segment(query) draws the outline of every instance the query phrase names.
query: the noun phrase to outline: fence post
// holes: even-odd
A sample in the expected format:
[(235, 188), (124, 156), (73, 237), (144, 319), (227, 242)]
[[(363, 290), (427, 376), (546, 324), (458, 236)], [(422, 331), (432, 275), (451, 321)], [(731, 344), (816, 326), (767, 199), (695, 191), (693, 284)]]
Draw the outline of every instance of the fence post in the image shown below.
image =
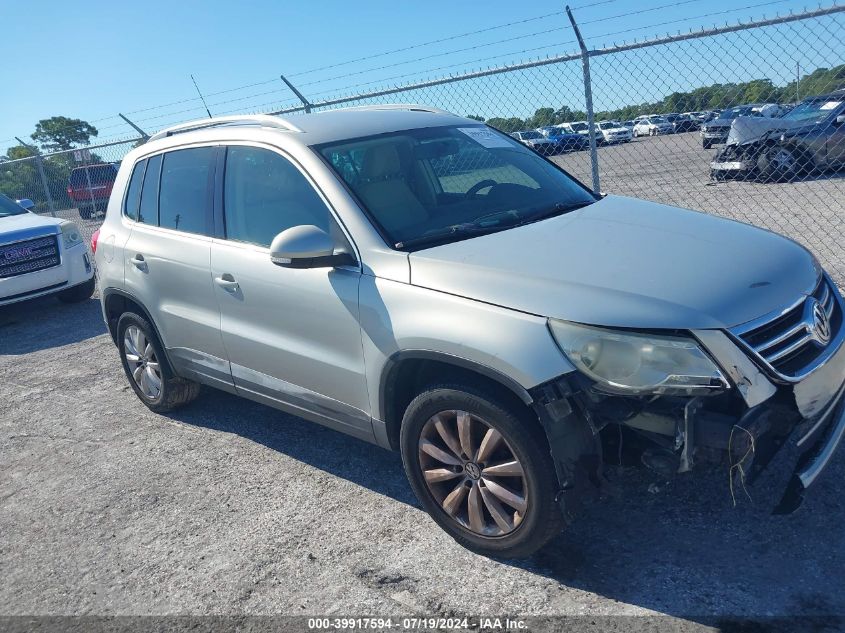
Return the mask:
[(303, 108), (305, 113), (310, 113), (312, 105), (304, 95), (283, 75), (280, 75), (280, 78), (287, 86), (299, 99), (302, 103), (304, 107)]
[(589, 54), (579, 29), (571, 11), (567, 4), (566, 10), (580, 47), (581, 53), (585, 99), (588, 123), (588, 130), (590, 145), (591, 165), (593, 190), (597, 195), (600, 191), (600, 181), (598, 160), (595, 127), (595, 121), (592, 96)]
[(43, 166), (42, 157), (36, 148), (22, 141), (19, 137), (15, 137), (21, 145), (30, 149), (36, 152), (34, 158), (42, 185), (46, 195), (49, 209), (52, 216), (56, 218), (55, 207)]

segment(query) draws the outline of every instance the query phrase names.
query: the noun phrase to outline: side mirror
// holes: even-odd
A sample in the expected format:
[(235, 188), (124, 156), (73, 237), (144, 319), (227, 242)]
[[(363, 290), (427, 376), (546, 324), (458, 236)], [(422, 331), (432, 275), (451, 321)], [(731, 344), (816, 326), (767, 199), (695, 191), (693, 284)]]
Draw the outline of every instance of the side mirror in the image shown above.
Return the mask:
[(838, 125), (845, 123), (845, 114), (841, 114), (836, 117), (835, 122)]
[(301, 225), (286, 229), (280, 233), (273, 239), (270, 249), (270, 257), (272, 262), (282, 267), (303, 269), (310, 268), (324, 268), (355, 264), (355, 258), (347, 252), (335, 252), (337, 245), (332, 237), (321, 229), (313, 225)]
[(17, 204), (28, 211), (32, 210), (35, 206), (35, 203), (30, 199), (22, 199), (17, 201)]

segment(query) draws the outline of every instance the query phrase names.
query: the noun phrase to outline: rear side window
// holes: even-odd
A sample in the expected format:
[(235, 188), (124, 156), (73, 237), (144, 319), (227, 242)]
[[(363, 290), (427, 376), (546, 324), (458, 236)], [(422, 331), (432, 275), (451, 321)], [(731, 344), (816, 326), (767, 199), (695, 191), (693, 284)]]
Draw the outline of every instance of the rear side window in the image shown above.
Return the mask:
[(143, 179), (147, 160), (141, 160), (134, 166), (130, 180), (126, 197), (124, 209), (124, 214), (131, 219), (137, 221), (139, 212)]
[(161, 172), (159, 199), (159, 223), (161, 227), (197, 234), (208, 234), (208, 223), (213, 177), (213, 163), (216, 149), (212, 147), (203, 147), (173, 151), (164, 155)]
[(140, 202), (140, 210), (138, 218), (139, 222), (152, 225), (158, 225), (158, 219), (159, 179), (162, 160), (162, 155), (156, 155), (148, 160), (143, 182), (142, 192)]
[(302, 225), (314, 225), (330, 233), (335, 229), (330, 219), (329, 209), (309, 182), (291, 162), (275, 152), (258, 148), (233, 146), (228, 148), (224, 182), (224, 209), (227, 239), (268, 247), (277, 234), (291, 227)]

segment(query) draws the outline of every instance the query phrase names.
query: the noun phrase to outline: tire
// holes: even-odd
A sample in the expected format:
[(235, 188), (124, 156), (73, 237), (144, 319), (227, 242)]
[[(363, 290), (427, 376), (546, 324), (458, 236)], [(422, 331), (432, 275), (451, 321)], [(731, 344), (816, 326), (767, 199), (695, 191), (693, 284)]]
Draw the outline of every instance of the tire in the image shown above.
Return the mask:
[(773, 145), (761, 151), (757, 161), (757, 177), (764, 182), (780, 182), (789, 180), (801, 174), (807, 175), (809, 162), (796, 149), (780, 145)]
[(702, 141), (702, 145), (703, 149), (708, 150), (712, 148), (712, 141), (704, 139)]
[[(200, 385), (175, 375), (170, 367), (154, 329), (144, 317), (131, 312), (125, 312), (119, 319), (117, 329), (117, 341), (122, 364), (128, 380), (139, 399), (151, 410), (158, 413), (166, 412), (182, 407), (194, 400), (199, 395)], [(144, 347), (138, 350), (139, 354), (128, 357), (131, 352), (127, 345), (127, 331), (130, 336), (138, 331), (144, 338), (129, 338), (132, 347)], [(155, 380), (151, 380), (150, 373), (158, 378), (158, 390), (155, 389)], [(139, 379), (132, 375), (140, 370)], [(140, 363), (135, 363), (134, 358), (139, 358)]]
[(83, 283), (60, 292), (56, 295), (59, 300), (65, 303), (76, 303), (84, 301), (88, 299), (93, 295), (96, 288), (96, 281), (93, 276), (91, 279)]
[(92, 215), (92, 207), (80, 207), (78, 210), (81, 219), (91, 219)]
[[(418, 499), (434, 520), (463, 547), (485, 555), (504, 558), (522, 558), (532, 554), (560, 531), (564, 525), (564, 517), (556, 500), (557, 478), (543, 430), (526, 412), (518, 411), (482, 390), (459, 385), (430, 386), (411, 402), (404, 415), (400, 435), (400, 446), (405, 472)], [(461, 421), (470, 429), (462, 443), (460, 433)], [(437, 426), (438, 422), (451, 439), (452, 450)], [(468, 447), (473, 454), (460, 456), (454, 451)], [(503, 496), (511, 500), (512, 506), (502, 500)], [(497, 436), (499, 441), (484, 441)], [(505, 467), (519, 473), (504, 471)]]

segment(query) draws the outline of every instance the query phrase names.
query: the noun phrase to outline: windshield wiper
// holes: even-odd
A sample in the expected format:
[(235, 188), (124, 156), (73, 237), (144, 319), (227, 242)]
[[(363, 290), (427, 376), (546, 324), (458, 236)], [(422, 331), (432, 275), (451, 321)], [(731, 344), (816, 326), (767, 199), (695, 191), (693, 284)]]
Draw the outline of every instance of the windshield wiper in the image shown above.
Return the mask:
[(408, 248), (447, 241), (453, 238), (460, 238), (496, 232), (514, 226), (509, 224), (503, 225), (478, 225), (470, 223), (465, 223), (443, 227), (442, 229), (417, 237), (398, 242), (394, 245), (396, 249)]
[(564, 214), (588, 206), (596, 200), (588, 200), (572, 203), (567, 203), (559, 202), (550, 207), (545, 207), (533, 213), (523, 216), (520, 222), (513, 226), (519, 226)]

